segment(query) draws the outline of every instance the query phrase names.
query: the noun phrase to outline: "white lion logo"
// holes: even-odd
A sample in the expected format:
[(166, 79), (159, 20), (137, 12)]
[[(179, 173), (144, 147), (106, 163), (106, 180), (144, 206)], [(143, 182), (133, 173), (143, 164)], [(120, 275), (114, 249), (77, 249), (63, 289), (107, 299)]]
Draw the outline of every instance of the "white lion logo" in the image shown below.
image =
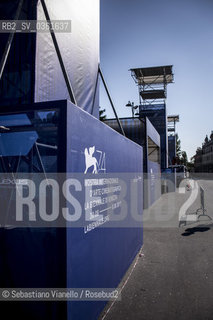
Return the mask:
[(93, 157), (93, 155), (95, 151), (95, 146), (89, 148), (89, 153), (87, 148), (85, 148), (84, 152), (85, 156), (85, 160), (86, 168), (84, 172), (86, 174), (89, 168), (92, 167), (93, 167), (93, 169), (92, 173), (93, 173), (97, 174), (98, 172), (97, 168), (98, 164), (98, 163), (95, 157)]

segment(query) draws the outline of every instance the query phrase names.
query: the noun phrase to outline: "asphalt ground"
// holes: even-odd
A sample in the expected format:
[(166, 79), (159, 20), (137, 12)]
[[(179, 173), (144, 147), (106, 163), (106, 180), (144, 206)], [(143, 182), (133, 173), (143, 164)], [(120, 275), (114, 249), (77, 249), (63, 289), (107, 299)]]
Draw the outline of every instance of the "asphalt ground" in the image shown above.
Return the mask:
[[(126, 282), (121, 294), (121, 300), (114, 303), (108, 304), (100, 318), (107, 320), (125, 320), (129, 319), (152, 320), (159, 320), (163, 319), (180, 320), (190, 319), (197, 320), (202, 320), (213, 319), (213, 222), (206, 217), (202, 217), (196, 222), (189, 222), (185, 225), (178, 226), (178, 217), (180, 209), (192, 195), (192, 191), (187, 193), (181, 194), (180, 193), (163, 195), (155, 205), (151, 208), (150, 215), (152, 218), (144, 224), (144, 244), (142, 250), (142, 254), (137, 256), (135, 261), (127, 273), (121, 285)], [(197, 181), (205, 190), (205, 205), (207, 209), (207, 214), (213, 218), (213, 181)], [(163, 209), (165, 217), (167, 209), (167, 204), (174, 200), (173, 206), (176, 209), (172, 211), (169, 224), (167, 220), (158, 222), (156, 218), (157, 207)], [(187, 206), (187, 214), (194, 214), (200, 206), (199, 192), (196, 199), (190, 206)], [(162, 212), (160, 214), (162, 218)]]

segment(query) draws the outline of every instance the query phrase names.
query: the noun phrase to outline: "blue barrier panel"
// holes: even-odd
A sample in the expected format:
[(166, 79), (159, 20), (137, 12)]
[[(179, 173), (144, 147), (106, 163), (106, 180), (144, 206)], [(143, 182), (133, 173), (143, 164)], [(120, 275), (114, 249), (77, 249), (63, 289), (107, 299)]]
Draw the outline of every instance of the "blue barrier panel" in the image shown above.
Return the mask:
[(149, 118), (146, 117), (146, 136), (149, 136), (156, 145), (157, 146), (160, 148), (161, 143), (160, 140), (160, 136), (156, 129), (152, 124), (149, 119)]
[(151, 123), (147, 117), (146, 118), (146, 132), (147, 142), (146, 147), (147, 145), (147, 190), (147, 206), (149, 206), (153, 204), (160, 197), (161, 193), (161, 185), (160, 174), (161, 170), (160, 165), (160, 147), (161, 145), (160, 136), (153, 125)]
[[(20, 228), (6, 223), (6, 228), (2, 227), (2, 220), (0, 223), (0, 288), (62, 288), (66, 287), (66, 233), (64, 228), (38, 228), (28, 227)], [(57, 114), (58, 110), (62, 109), (66, 110), (66, 102), (56, 102), (25, 105), (16, 105), (16, 107), (9, 105), (0, 107), (0, 126), (6, 127), (1, 134), (1, 154), (0, 173), (5, 172), (6, 181), (16, 177), (17, 172), (32, 172), (33, 168), (36, 167), (36, 173), (42, 168), (47, 172), (54, 172), (60, 169), (64, 160), (59, 163), (57, 154), (60, 150), (60, 143), (57, 144), (59, 133), (58, 127), (59, 119), (51, 117), (51, 112)], [(67, 314), (65, 302), (55, 303), (57, 302), (2, 302), (1, 300), (0, 304), (2, 314), (6, 314), (9, 319), (13, 319), (18, 314), (22, 320), (29, 319), (35, 320), (40, 319), (51, 319), (55, 320), (61, 318), (66, 319)], [(13, 214), (10, 209), (12, 205), (12, 187), (15, 183), (3, 182), (1, 177), (0, 194), (1, 198), (0, 216)], [(9, 190), (9, 197), (4, 205), (4, 198), (7, 186)], [(36, 147), (39, 151), (38, 154), (42, 167), (38, 165), (38, 156), (36, 160)], [(50, 149), (50, 145), (55, 145), (55, 149)], [(59, 121), (63, 127), (62, 117)], [(42, 118), (40, 111), (42, 111)]]
[(168, 136), (168, 151), (169, 157), (168, 162), (169, 166), (172, 165), (174, 165), (176, 161), (176, 135), (172, 135)]
[[(142, 245), (142, 229), (141, 228), (98, 228), (86, 234), (84, 234), (82, 229), (67, 229), (67, 287), (105, 288), (109, 287), (116, 288), (133, 259)], [(105, 165), (106, 173), (126, 173), (142, 172), (143, 163), (142, 152), (142, 148), (136, 144), (122, 136), (110, 128), (81, 110), (70, 105), (68, 109), (68, 127), (67, 148), (68, 152), (67, 169), (68, 172), (85, 172), (85, 158), (84, 151), (88, 148), (95, 147), (94, 155), (98, 160), (101, 151), (105, 159)], [(96, 319), (106, 302), (69, 302), (68, 311), (68, 319)], [(82, 134), (75, 134), (80, 131)]]
[(167, 116), (166, 105), (164, 104), (151, 104), (153, 105), (141, 106), (140, 105), (139, 111), (140, 117), (144, 118), (147, 117), (159, 134), (160, 135), (161, 153), (161, 169), (164, 169), (168, 167), (168, 145), (167, 124)]
[[(142, 118), (121, 118), (120, 120), (122, 124), (125, 133), (128, 138), (135, 142), (143, 147), (143, 170), (145, 179), (144, 182), (144, 208), (148, 208), (153, 202), (159, 198), (161, 193), (160, 170), (160, 154), (161, 138), (155, 127), (152, 124), (146, 116)], [(120, 132), (116, 119), (106, 119), (104, 122), (109, 126), (115, 130)], [(153, 150), (156, 145), (156, 152), (152, 154), (152, 149), (150, 152), (150, 141), (154, 142), (153, 143)], [(152, 157), (150, 158), (154, 160), (150, 160), (149, 152), (151, 153)], [(158, 165), (154, 166), (157, 160)], [(153, 168), (151, 167), (153, 162)]]
[[(124, 130), (125, 134), (127, 138), (142, 146), (143, 148), (143, 171), (145, 172), (147, 171), (146, 150), (146, 128), (145, 121), (135, 117), (136, 118), (120, 118), (120, 121)], [(103, 121), (105, 123), (112, 128), (118, 132), (121, 133), (118, 123), (116, 119), (107, 119)]]
[[(62, 288), (66, 287), (66, 272), (65, 268), (66, 262), (66, 243), (65, 230), (61, 228), (0, 228), (0, 288)], [(6, 314), (8, 319), (14, 319), (18, 315), (22, 320), (33, 319), (31, 320), (46, 319), (51, 320), (66, 319), (67, 315), (66, 308), (66, 302), (62, 302), (22, 301), (14, 302), (16, 301), (0, 301), (1, 314)]]
[(149, 191), (149, 205), (152, 205), (155, 201), (159, 199), (161, 195), (161, 186), (160, 169), (160, 165), (157, 163), (150, 161), (148, 161), (148, 171)]
[[(124, 205), (126, 200), (127, 220), (122, 224), (110, 221), (102, 226), (85, 230), (83, 226), (74, 228), (69, 224), (57, 228), (53, 223), (53, 228), (36, 227), (31, 223), (29, 228), (0, 228), (0, 287), (21, 288), (116, 288), (143, 243), (142, 222), (134, 221), (132, 215), (136, 209), (141, 213), (143, 205), (142, 189), (138, 189), (138, 208), (132, 203), (135, 199), (129, 186), (132, 178), (138, 179), (143, 172), (143, 149), (138, 145), (122, 136), (81, 109), (64, 100), (21, 106), (16, 106), (15, 112), (12, 106), (0, 107), (0, 126), (4, 125), (8, 131), (8, 137), (17, 133), (18, 138), (22, 132), (27, 132), (26, 139), (27, 143), (17, 166), (17, 152), (6, 152), (2, 158), (4, 163), (9, 164), (11, 170), (26, 173), (33, 172), (34, 176), (39, 171), (41, 175), (51, 175), (55, 172), (64, 172), (67, 178), (72, 177), (79, 179), (83, 191), (84, 187), (84, 179), (96, 179), (100, 177), (121, 177), (127, 189)], [(72, 301), (70, 302), (13, 302), (13, 307), (8, 311), (8, 305), (4, 304), (2, 310), (6, 310), (9, 318), (18, 312), (22, 320), (29, 319), (96, 319), (100, 313), (107, 301)], [(82, 191), (81, 206), (85, 206), (85, 193)], [(4, 138), (2, 142), (4, 147), (8, 139)], [(0, 172), (5, 168), (0, 162)], [(36, 155), (36, 149), (39, 155), (40, 165)], [(7, 202), (6, 209), (11, 204)], [(34, 146), (28, 144), (30, 140)], [(5, 138), (7, 133), (3, 132)]]

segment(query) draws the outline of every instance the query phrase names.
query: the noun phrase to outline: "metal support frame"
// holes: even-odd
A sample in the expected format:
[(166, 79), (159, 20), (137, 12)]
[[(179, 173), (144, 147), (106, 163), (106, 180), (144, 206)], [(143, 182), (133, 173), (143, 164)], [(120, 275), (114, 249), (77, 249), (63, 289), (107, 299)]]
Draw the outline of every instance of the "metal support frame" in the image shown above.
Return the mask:
[[(13, 156), (13, 159), (10, 163), (9, 158), (8, 156), (4, 157), (0, 156), (0, 162), (2, 169), (4, 173), (10, 173), (13, 175), (18, 173), (18, 171), (21, 161), (25, 162), (29, 166), (30, 170), (29, 171), (31, 172), (42, 173), (46, 176), (45, 168), (44, 168), (38, 147), (37, 143), (35, 143), (35, 144), (32, 148), (27, 156), (20, 155), (18, 156)], [(36, 157), (38, 162), (38, 166), (36, 166), (33, 162), (33, 158), (34, 154)]]
[(162, 83), (156, 83), (156, 82), (160, 76), (156, 76), (156, 78), (152, 83), (146, 84), (147, 83), (138, 84), (139, 95), (140, 99), (140, 104), (146, 105), (148, 102), (148, 104), (152, 104), (156, 102), (160, 103), (164, 102), (165, 103), (166, 98), (158, 98), (152, 99), (151, 101), (143, 100), (143, 98), (141, 96), (141, 92), (145, 92), (149, 90), (163, 90), (165, 93), (165, 97), (166, 97), (167, 87), (166, 79), (164, 76), (164, 82)]
[(171, 134), (174, 135), (176, 134), (176, 125), (179, 121), (179, 115), (169, 115), (171, 116), (167, 116), (167, 126), (168, 132), (174, 133), (175, 134)]
[(157, 151), (159, 147), (154, 147), (154, 149), (149, 153), (148, 154), (149, 157), (154, 151), (155, 153), (156, 149)]
[(95, 87), (93, 99), (92, 107), (91, 114), (93, 115), (94, 108), (96, 97), (98, 84), (99, 76), (99, 65), (98, 68), (96, 79)]
[[(14, 36), (14, 32), (11, 32), (9, 35), (8, 41), (7, 42), (5, 48), (0, 64), (0, 82), (4, 71), (4, 70), (8, 57), (12, 44)], [(24, 0), (20, 0), (18, 6), (15, 16), (14, 20), (19, 20), (19, 18), (22, 8)]]
[(197, 215), (201, 210), (201, 214), (198, 215), (198, 221), (201, 216), (208, 217), (210, 221), (211, 220), (213, 219), (207, 214), (206, 215), (207, 210), (205, 208), (204, 194), (204, 190), (201, 186), (200, 189), (200, 196), (201, 208), (199, 208), (196, 212)]
[[(19, 166), (21, 161), (23, 161), (27, 164), (29, 165), (30, 171), (31, 172), (42, 173), (47, 181), (48, 183), (48, 179), (41, 159), (40, 153), (38, 149), (37, 143), (35, 143), (35, 144), (28, 154), (28, 156), (16, 156), (13, 162), (14, 163), (10, 163), (8, 157), (4, 157), (0, 156), (0, 162), (4, 173), (7, 173), (7, 178), (9, 174), (10, 176), (11, 174), (11, 179), (15, 181), (17, 177), (18, 173)], [(0, 226), (2, 227), (6, 227), (9, 214), (10, 210), (11, 200), (15, 193), (15, 189), (11, 189), (11, 191), (5, 215), (3, 224), (1, 225)], [(40, 168), (39, 168), (33, 164), (33, 158), (34, 154), (37, 158), (38, 162)]]
[[(166, 68), (171, 67), (173, 66), (159, 66), (161, 67), (146, 68), (142, 68), (130, 69), (132, 78), (134, 80), (138, 87), (139, 96), (139, 100), (140, 104), (145, 106), (148, 105), (155, 103), (160, 103), (165, 102), (167, 95), (167, 84), (172, 82), (173, 80), (174, 79), (169, 78), (174, 75), (167, 73)], [(153, 98), (145, 98), (141, 97), (141, 92), (144, 93), (148, 92), (148, 91), (152, 92), (153, 90), (153, 93), (159, 91), (159, 97)], [(149, 70), (150, 69), (154, 69), (150, 72), (152, 73), (147, 74), (147, 70)], [(160, 97), (160, 93), (164, 92), (164, 97)], [(159, 72), (159, 68), (161, 68), (160, 73)]]
[[(193, 222), (198, 222), (200, 217), (207, 217), (211, 222), (212, 218), (207, 214), (206, 215), (207, 210), (205, 208), (204, 194), (204, 190), (201, 186), (200, 189), (200, 199), (201, 207), (198, 209), (196, 211), (194, 216), (198, 216), (197, 217), (196, 221)], [(184, 220), (180, 220), (179, 223), (179, 228), (183, 223), (185, 227), (187, 223), (187, 219)], [(201, 214), (198, 213), (201, 212)]]
[(99, 65), (98, 73), (100, 74), (101, 78), (102, 81), (107, 94), (109, 100), (114, 113), (118, 124), (121, 131), (124, 136), (125, 136), (125, 134), (121, 123), (118, 116), (116, 111), (112, 100), (107, 86), (105, 80), (103, 76), (103, 74)]

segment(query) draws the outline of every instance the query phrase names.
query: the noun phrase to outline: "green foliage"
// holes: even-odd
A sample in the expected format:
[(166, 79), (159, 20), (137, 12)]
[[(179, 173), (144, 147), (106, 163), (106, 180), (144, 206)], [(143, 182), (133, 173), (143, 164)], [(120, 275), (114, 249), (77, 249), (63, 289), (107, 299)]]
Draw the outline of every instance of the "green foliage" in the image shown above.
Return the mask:
[(192, 158), (190, 163), (188, 160), (188, 159), (186, 151), (182, 151), (181, 148), (181, 142), (177, 134), (176, 137), (176, 155), (178, 159), (178, 163), (185, 165), (189, 171), (193, 171), (194, 165), (193, 159)]
[(188, 163), (188, 158), (186, 152), (185, 151), (181, 151), (181, 156), (180, 160), (181, 164), (185, 165), (186, 167)]

